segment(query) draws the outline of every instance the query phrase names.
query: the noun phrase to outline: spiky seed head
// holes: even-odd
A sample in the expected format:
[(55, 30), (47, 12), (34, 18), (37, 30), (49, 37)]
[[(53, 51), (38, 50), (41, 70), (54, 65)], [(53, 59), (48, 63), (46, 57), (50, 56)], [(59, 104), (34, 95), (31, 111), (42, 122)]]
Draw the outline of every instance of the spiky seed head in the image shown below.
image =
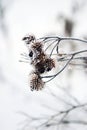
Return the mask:
[(47, 55), (43, 52), (39, 53), (34, 53), (33, 59), (32, 62), (33, 66), (37, 66), (37, 64), (40, 65), (38, 64), (39, 62), (41, 66), (42, 65), (47, 57)]
[(33, 43), (31, 47), (34, 51), (38, 51), (39, 53), (42, 52), (43, 45), (42, 42), (36, 42), (34, 43)]
[(48, 58), (46, 59), (44, 65), (45, 63), (45, 70), (47, 71), (51, 71), (53, 67), (54, 68), (55, 67), (55, 63), (53, 59), (52, 58)]
[(41, 78), (39, 74), (40, 73), (34, 72), (32, 72), (30, 76), (31, 76), (30, 85), (30, 87), (32, 91), (35, 90), (37, 91), (42, 89), (44, 87), (44, 83)]
[(26, 44), (29, 44), (36, 41), (36, 39), (34, 35), (30, 35), (28, 33), (25, 37), (24, 36), (22, 40), (25, 41)]
[(45, 62), (41, 61), (39, 62), (35, 65), (35, 67), (36, 71), (41, 74), (45, 72), (45, 68), (44, 63)]

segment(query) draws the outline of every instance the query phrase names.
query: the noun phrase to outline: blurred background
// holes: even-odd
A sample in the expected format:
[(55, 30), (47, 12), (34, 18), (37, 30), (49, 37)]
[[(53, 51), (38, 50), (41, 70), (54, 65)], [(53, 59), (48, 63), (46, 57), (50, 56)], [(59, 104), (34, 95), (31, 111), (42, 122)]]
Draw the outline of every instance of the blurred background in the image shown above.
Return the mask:
[[(87, 0), (66, 0), (68, 1), (62, 0), (32, 0), (0, 0), (0, 130), (31, 130), (35, 129), (35, 125), (37, 125), (44, 122), (44, 121), (40, 120), (41, 117), (45, 118), (45, 125), (41, 125), (37, 128), (43, 129), (66, 130), (80, 129), (79, 130), (87, 130), (87, 112), (85, 107), (81, 108), (67, 114), (66, 119), (69, 120), (62, 124), (57, 121), (61, 120), (61, 116), (55, 120), (50, 116), (54, 115), (60, 111), (63, 111), (69, 109), (73, 106), (83, 104), (87, 102), (87, 68), (85, 67), (75, 68), (68, 67), (68, 69), (60, 74), (57, 78), (48, 83), (42, 91), (35, 92), (31, 92), (29, 87), (28, 80), (29, 74), (32, 69), (30, 65), (26, 63), (18, 62), (21, 58), (20, 54), (27, 51), (26, 47), (22, 40), (23, 37), (28, 33), (32, 33), (38, 38), (48, 35), (56, 35), (62, 37), (74, 37), (83, 39), (87, 39)], [(72, 43), (74, 44), (69, 45), (71, 50), (81, 50), (82, 48), (86, 49), (87, 45), (85, 43), (79, 44)], [(46, 122), (49, 118), (51, 120), (50, 125), (46, 125), (50, 121)], [(64, 48), (62, 46), (61, 50), (62, 52)], [(57, 68), (55, 71), (59, 70)], [(51, 124), (54, 123), (54, 125)]]

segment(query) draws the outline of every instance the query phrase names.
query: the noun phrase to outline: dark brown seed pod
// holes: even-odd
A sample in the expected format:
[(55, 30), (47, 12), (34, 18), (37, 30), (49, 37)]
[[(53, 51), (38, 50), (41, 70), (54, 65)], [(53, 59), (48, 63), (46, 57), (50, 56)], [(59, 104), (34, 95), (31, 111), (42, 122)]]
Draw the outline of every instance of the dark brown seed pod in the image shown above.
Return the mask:
[(33, 35), (28, 35), (30, 34), (26, 35), (27, 36), (23, 37), (22, 41), (23, 40), (27, 43), (25, 44), (30, 44), (31, 42), (35, 42), (36, 40), (35, 36)]
[(46, 59), (47, 58), (46, 54), (43, 53), (45, 52), (42, 52), (39, 54), (34, 53), (34, 56), (31, 64), (34, 64), (32, 65), (37, 66), (37, 64), (40, 65), (42, 65)]
[(35, 64), (35, 70), (39, 73), (41, 74), (45, 72), (51, 71), (53, 67), (54, 68), (55, 67), (55, 63), (53, 59), (49, 58), (45, 58), (47, 59), (41, 60)]
[(40, 73), (34, 72), (33, 72), (30, 74), (31, 78), (30, 83), (30, 87), (32, 91), (35, 90), (37, 91), (42, 89), (44, 87), (44, 83), (41, 78), (39, 74)]
[(54, 68), (55, 67), (55, 63), (53, 59), (52, 58), (48, 58), (46, 59), (44, 65), (45, 63), (45, 70), (47, 71), (51, 71), (53, 67)]
[(37, 57), (37, 61), (44, 62), (46, 60), (47, 56), (44, 52), (41, 52)]
[(40, 62), (42, 61), (38, 62), (35, 66), (36, 71), (41, 74), (45, 72), (45, 68), (43, 60), (42, 62)]
[(34, 51), (38, 51), (39, 53), (42, 52), (43, 45), (42, 42), (36, 42), (34, 43), (33, 43), (31, 47)]

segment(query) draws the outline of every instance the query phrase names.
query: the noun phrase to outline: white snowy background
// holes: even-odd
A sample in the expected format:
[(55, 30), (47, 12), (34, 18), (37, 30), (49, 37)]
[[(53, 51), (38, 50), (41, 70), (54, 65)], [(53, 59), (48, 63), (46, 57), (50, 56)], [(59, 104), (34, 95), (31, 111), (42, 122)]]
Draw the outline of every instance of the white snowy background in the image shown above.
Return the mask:
[[(31, 92), (29, 86), (28, 81), (28, 77), (29, 73), (32, 69), (30, 65), (25, 63), (20, 63), (19, 61), (21, 57), (20, 54), (27, 51), (26, 47), (22, 41), (23, 36), (24, 36), (28, 33), (33, 33), (37, 38), (42, 37), (47, 34), (47, 35), (51, 33), (55, 34), (56, 35), (63, 36), (63, 24), (60, 20), (58, 23), (57, 16), (62, 13), (65, 17), (72, 19), (76, 22), (75, 27), (73, 31), (73, 35), (74, 37), (83, 38), (83, 36), (87, 36), (87, 1), (86, 3), (81, 10), (80, 10), (76, 13), (72, 15), (71, 7), (75, 1), (73, 0), (66, 0), (68, 1), (62, 0), (8, 0), (0, 0), (0, 12), (2, 11), (0, 14), (0, 130), (15, 130), (22, 129), (22, 126), (19, 125), (20, 122), (24, 120), (24, 116), (20, 113), (23, 112), (27, 113), (32, 116), (36, 114), (37, 115), (42, 115), (51, 113), (52, 115), (52, 111), (44, 109), (41, 105), (46, 104), (50, 106), (54, 106), (55, 109), (58, 108), (60, 102), (59, 101), (56, 105), (56, 101), (51, 98), (52, 97), (47, 94), (48, 90), (48, 87), (52, 88), (56, 93), (56, 88), (57, 84), (60, 84), (60, 86), (67, 86), (68, 83), (71, 88), (71, 90), (74, 96), (78, 98), (78, 100), (82, 103), (86, 102), (87, 100), (87, 76), (84, 72), (83, 70), (78, 70), (73, 72), (73, 75), (67, 78), (63, 77), (63, 73), (58, 76), (57, 80), (51, 81), (51, 83), (47, 84), (45, 89), (40, 92)], [(80, 3), (83, 0), (79, 0)], [(56, 84), (55, 81), (59, 81)], [(59, 90), (60, 95), (63, 96), (62, 95)], [(29, 128), (28, 126), (29, 130), (31, 130), (30, 126)], [(59, 109), (61, 109), (62, 105)], [(2, 9), (4, 10), (3, 12)]]

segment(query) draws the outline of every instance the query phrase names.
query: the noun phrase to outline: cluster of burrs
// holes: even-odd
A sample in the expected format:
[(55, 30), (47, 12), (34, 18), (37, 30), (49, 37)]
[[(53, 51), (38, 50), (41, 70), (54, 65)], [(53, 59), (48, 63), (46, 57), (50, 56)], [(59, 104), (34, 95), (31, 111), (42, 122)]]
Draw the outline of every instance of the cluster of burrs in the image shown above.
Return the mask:
[(33, 92), (33, 90), (37, 90), (37, 91), (42, 89), (43, 88), (45, 83), (42, 79), (41, 74), (43, 74), (43, 73), (51, 71), (55, 66), (55, 62), (54, 61), (51, 57), (47, 55), (44, 49), (43, 42), (39, 41), (34, 37), (36, 36), (30, 35), (26, 36), (22, 39), (25, 41), (25, 42), (28, 48), (29, 54), (28, 56), (30, 57), (31, 65), (33, 65), (34, 71), (30, 73), (30, 79), (31, 77), (30, 82), (30, 87)]

